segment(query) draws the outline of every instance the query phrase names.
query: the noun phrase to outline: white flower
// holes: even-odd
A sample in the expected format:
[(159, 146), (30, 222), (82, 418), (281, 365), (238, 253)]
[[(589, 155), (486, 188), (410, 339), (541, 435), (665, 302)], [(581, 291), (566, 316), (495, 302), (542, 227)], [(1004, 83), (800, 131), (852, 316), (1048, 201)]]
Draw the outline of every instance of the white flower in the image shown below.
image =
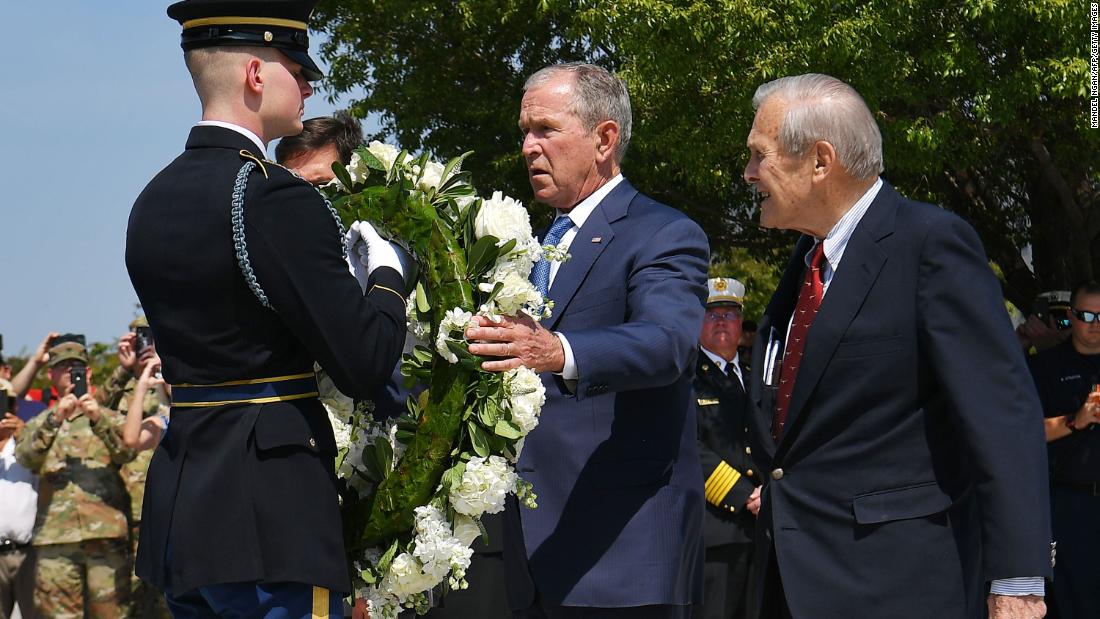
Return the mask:
[[(435, 344), (437, 352), (450, 363), (458, 363), (458, 356), (447, 346), (449, 341), (465, 341), (465, 330), (474, 317), (471, 313), (457, 307), (447, 311), (440, 323)], [(461, 335), (457, 338), (451, 336), (455, 332)]]
[(568, 247), (563, 241), (557, 245), (549, 245), (541, 246), (542, 257), (553, 262), (567, 262), (571, 256), (568, 252)]
[(454, 570), (462, 576), (469, 566), (472, 552), (468, 544), (464, 544), (452, 534), (451, 527), (440, 510), (433, 506), (429, 505), (416, 508), (415, 538), (413, 554), (422, 564), (424, 573), (432, 576), (440, 581)]
[(409, 294), (406, 300), (406, 315), (408, 332), (411, 333), (418, 342), (425, 342), (430, 334), (430, 324), (419, 320), (419, 314), (416, 304), (416, 292), (415, 290)]
[(385, 591), (393, 594), (400, 602), (404, 602), (407, 597), (429, 589), (441, 581), (424, 572), (420, 563), (413, 555), (403, 552), (394, 558), (384, 579), (381, 588)]
[(529, 278), (533, 266), (542, 256), (543, 249), (533, 237), (525, 243), (519, 243), (507, 254), (498, 257), (493, 267), (485, 276), (485, 282), (494, 282), (503, 280), (510, 273), (514, 273), (524, 279)]
[[(373, 141), (368, 144), (367, 150), (379, 160), (385, 167), (387, 171), (392, 169), (400, 153), (400, 149), (394, 146), (377, 141)], [(356, 155), (353, 155), (353, 163), (355, 160)]]
[(369, 168), (358, 153), (353, 153), (350, 162), (346, 167), (348, 173), (353, 183), (359, 183), (365, 180), (368, 176), (370, 172)]
[(399, 441), (397, 438), (398, 427), (397, 418), (388, 418), (383, 426), (386, 430), (386, 435), (391, 446), (392, 454), (391, 470), (396, 469), (398, 463), (404, 455), (407, 446)]
[(366, 601), (369, 613), (370, 619), (397, 619), (401, 609), (400, 604), (396, 597), (384, 591), (378, 587), (370, 586), (356, 590), (356, 597)]
[(454, 199), (455, 205), (457, 207), (459, 214), (466, 212), (470, 206), (472, 204), (477, 200), (476, 196), (461, 196)]
[(479, 285), (479, 289), (486, 292), (492, 292), (497, 283), (503, 283), (502, 291), (494, 298), (492, 314), (498, 314), (514, 316), (522, 309), (531, 309), (533, 313), (535, 308), (542, 306), (543, 298), (541, 294), (528, 279), (513, 271), (506, 273), (502, 279), (497, 282), (486, 282)]
[(337, 448), (338, 451), (348, 448), (351, 442), (351, 426), (340, 418), (340, 414), (323, 401), (321, 402), (325, 407), (329, 417), (330, 424), (332, 425)]
[(525, 367), (521, 367), (505, 372), (504, 381), (506, 389), (508, 406), (511, 413), (513, 423), (525, 436), (538, 425), (538, 417), (545, 400), (545, 387), (537, 373)]
[(477, 538), (481, 535), (481, 530), (476, 520), (469, 516), (460, 513), (455, 515), (454, 528), (454, 536), (467, 547), (472, 545)]
[(493, 455), (486, 459), (475, 457), (468, 462), (460, 484), (450, 489), (449, 499), (456, 512), (470, 516), (479, 516), (483, 513), (498, 513), (504, 509), (504, 500), (507, 493), (515, 489), (517, 475), (505, 459), (499, 456)]
[(354, 400), (340, 392), (331, 377), (315, 362), (314, 369), (318, 387), (318, 398), (326, 409), (333, 424), (334, 431), (337, 435), (337, 444), (339, 448), (347, 447), (347, 439), (341, 441), (341, 433), (346, 434), (351, 431), (347, 424), (350, 423), (354, 410)]
[(445, 169), (443, 165), (433, 161), (427, 161), (421, 173), (419, 179), (418, 186), (422, 191), (427, 192), (437, 188), (441, 186), (445, 180), (442, 175)]
[[(514, 459), (510, 459), (513, 464), (518, 462), (525, 444), (526, 437), (522, 437), (517, 440), (513, 447), (514, 453)], [(519, 491), (517, 485), (517, 493)]]
[(480, 238), (488, 235), (495, 236), (503, 242), (513, 239), (517, 239), (517, 244), (526, 245), (528, 240), (532, 238), (532, 229), (527, 211), (520, 203), (512, 198), (503, 196), (502, 192), (493, 192), (492, 198), (484, 200), (474, 222), (475, 237)]

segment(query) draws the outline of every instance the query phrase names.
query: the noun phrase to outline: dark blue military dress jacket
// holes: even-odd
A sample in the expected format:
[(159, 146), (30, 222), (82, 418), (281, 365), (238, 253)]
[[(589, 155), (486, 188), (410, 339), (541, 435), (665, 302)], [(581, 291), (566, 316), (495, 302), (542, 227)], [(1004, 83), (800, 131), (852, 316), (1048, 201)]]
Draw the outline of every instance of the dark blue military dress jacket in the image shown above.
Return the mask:
[[(252, 141), (233, 130), (199, 125), (192, 130), (184, 152), (149, 183), (132, 208), (127, 237), (126, 260), (130, 277), (150, 323), (168, 383), (202, 385), (307, 374), (318, 361), (344, 393), (362, 398), (374, 393), (390, 373), (401, 352), (405, 330), (403, 283), (396, 270), (378, 268), (364, 296), (342, 257), (343, 240), (333, 214), (313, 187), (275, 164), (264, 161), (248, 174), (243, 196), (246, 250), (251, 268), (271, 307), (265, 307), (243, 276), (232, 231), (231, 202), (239, 171), (250, 155), (263, 158)], [(171, 431), (155, 453), (149, 471), (136, 569), (140, 577), (179, 594), (209, 584), (240, 581), (301, 582), (344, 592), (349, 591), (334, 472), (335, 441), (325, 411), (315, 397), (283, 401), (172, 409)]]

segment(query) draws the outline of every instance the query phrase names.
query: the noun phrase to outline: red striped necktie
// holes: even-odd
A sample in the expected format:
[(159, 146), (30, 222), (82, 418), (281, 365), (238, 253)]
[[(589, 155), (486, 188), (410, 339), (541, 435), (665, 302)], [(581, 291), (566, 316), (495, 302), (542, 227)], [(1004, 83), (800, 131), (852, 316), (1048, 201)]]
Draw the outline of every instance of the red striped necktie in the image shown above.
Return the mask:
[(823, 293), (823, 277), (821, 268), (824, 261), (823, 243), (818, 242), (814, 249), (810, 265), (806, 270), (787, 338), (780, 373), (780, 378), (772, 427), (773, 438), (778, 442), (785, 425), (790, 401), (804, 350), (806, 338), (822, 301)]

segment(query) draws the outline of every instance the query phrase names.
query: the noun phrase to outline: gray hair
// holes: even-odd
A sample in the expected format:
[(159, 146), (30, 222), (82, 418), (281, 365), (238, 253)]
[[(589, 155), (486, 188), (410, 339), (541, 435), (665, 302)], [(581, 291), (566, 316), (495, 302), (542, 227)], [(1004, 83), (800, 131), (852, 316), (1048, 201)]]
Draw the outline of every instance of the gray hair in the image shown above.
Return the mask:
[(788, 108), (780, 126), (778, 139), (780, 148), (786, 153), (804, 157), (817, 141), (827, 141), (835, 148), (839, 161), (853, 178), (867, 180), (883, 172), (882, 136), (872, 114), (861, 96), (849, 85), (831, 76), (820, 74), (806, 74), (781, 78), (763, 84), (757, 89), (752, 102), (756, 111), (768, 100), (775, 97), (787, 102)]
[(536, 72), (528, 78), (523, 88), (524, 92), (544, 84), (560, 74), (567, 73), (573, 76), (575, 87), (570, 111), (578, 117), (590, 132), (600, 123), (607, 120), (615, 121), (619, 127), (619, 140), (614, 154), (616, 163), (620, 163), (625, 155), (631, 136), (632, 117), (629, 93), (626, 84), (622, 79), (603, 68), (592, 64), (580, 62), (572, 62), (548, 66)]

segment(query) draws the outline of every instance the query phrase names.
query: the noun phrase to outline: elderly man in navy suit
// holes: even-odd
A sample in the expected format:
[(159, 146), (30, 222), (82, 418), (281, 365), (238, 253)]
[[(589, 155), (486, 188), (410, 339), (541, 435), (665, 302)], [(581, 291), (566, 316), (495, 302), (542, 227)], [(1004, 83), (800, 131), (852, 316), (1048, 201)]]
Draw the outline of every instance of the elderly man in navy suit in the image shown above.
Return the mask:
[(762, 226), (803, 232), (786, 271), (760, 323), (754, 353), (751, 395), (758, 407), (750, 437), (758, 466), (769, 473), (756, 531), (764, 616), (822, 619), (860, 617), (977, 619), (987, 603), (991, 618), (1043, 617), (1043, 578), (1052, 574), (1045, 456), (1039, 403), (1004, 307), (1000, 290), (975, 231), (958, 217), (934, 206), (906, 200), (878, 177), (882, 170), (881, 136), (869, 109), (853, 88), (832, 77), (812, 74), (779, 79), (759, 87), (753, 102), (757, 112), (748, 140), (750, 159), (743, 176), (759, 193)]
[(531, 278), (554, 302), (552, 317), (540, 324), (521, 317), (468, 330), (472, 353), (501, 358), (484, 362), (487, 370), (502, 371), (522, 364), (541, 373), (548, 392), (539, 427), (529, 435), (517, 468), (534, 486), (540, 507), (520, 513), (513, 502), (505, 514), (505, 554), (510, 602), (516, 618), (686, 618), (701, 597), (703, 496), (691, 385), (696, 340), (702, 324), (709, 250), (704, 232), (686, 216), (639, 193), (620, 174), (619, 165), (630, 137), (631, 111), (625, 83), (601, 68), (583, 63), (544, 68), (527, 80), (518, 123), (524, 135), (523, 153), (536, 199), (558, 211), (542, 242), (567, 245), (571, 258), (562, 264), (537, 263)]

